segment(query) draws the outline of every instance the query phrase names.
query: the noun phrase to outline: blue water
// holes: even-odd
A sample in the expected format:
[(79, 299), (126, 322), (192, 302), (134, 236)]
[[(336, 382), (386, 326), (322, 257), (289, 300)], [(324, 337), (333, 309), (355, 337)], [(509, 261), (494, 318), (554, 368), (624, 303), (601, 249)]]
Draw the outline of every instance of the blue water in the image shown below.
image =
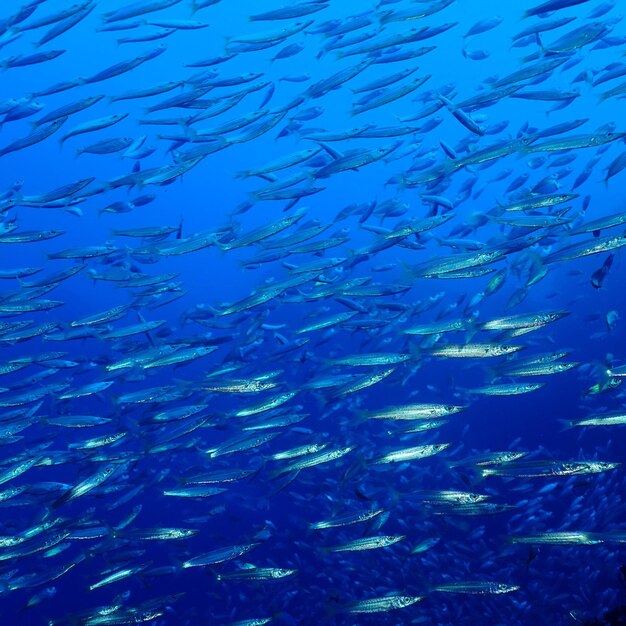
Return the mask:
[[(105, 32), (106, 13), (128, 5), (118, 0), (92, 1), (93, 10), (69, 30), (41, 47), (32, 46), (54, 25), (31, 29), (27, 25), (70, 6), (60, 0), (46, 0), (25, 20), (12, 23), (21, 6), (12, 0), (2, 5), (0, 65), (17, 55), (64, 49), (58, 58), (23, 67), (7, 67), (0, 83), (2, 111), (37, 101), (42, 110), (2, 125), (0, 149), (33, 132), (32, 121), (64, 105), (102, 94), (100, 102), (73, 115), (45, 141), (2, 155), (0, 271), (39, 267), (35, 275), (2, 280), (0, 334), (3, 366), (30, 360), (28, 367), (0, 375), (1, 471), (33, 458), (36, 465), (0, 485), (18, 492), (0, 503), (0, 618), (5, 625), (150, 623), (156, 625), (228, 624), (263, 617), (277, 624), (364, 624), (511, 625), (619, 623), (603, 616), (624, 604), (624, 468), (584, 475), (482, 479), (473, 458), (502, 450), (528, 453), (527, 460), (625, 462), (624, 425), (568, 429), (564, 423), (623, 411), (622, 379), (606, 373), (624, 364), (623, 251), (606, 252), (554, 263), (546, 257), (572, 243), (623, 234), (623, 226), (575, 235), (581, 224), (624, 211), (623, 140), (553, 153), (515, 151), (484, 163), (455, 169), (454, 163), (476, 151), (582, 118), (582, 127), (529, 143), (625, 131), (620, 97), (599, 98), (622, 82), (624, 76), (593, 86), (605, 68), (621, 64), (626, 34), (619, 4), (588, 1), (538, 17), (522, 17), (535, 3), (455, 2), (448, 4), (401, 1), (329, 2), (307, 17), (253, 22), (248, 16), (283, 7), (282, 2), (222, 1), (193, 13), (191, 0), (130, 19), (135, 28)], [(378, 38), (451, 25), (435, 36), (398, 46), (398, 51), (434, 47), (418, 59), (369, 64), (360, 74), (319, 97), (311, 97), (310, 85), (367, 60), (382, 60), (374, 54), (337, 55), (332, 30), (357, 17), (370, 23), (344, 37), (364, 34), (362, 42), (338, 49), (347, 52)], [(567, 58), (558, 69), (514, 82), (523, 91), (578, 92), (562, 109), (550, 111), (563, 101), (506, 97), (489, 107), (463, 110), (481, 130), (473, 133), (453, 115), (455, 103), (491, 90), (494, 80), (537, 62), (523, 58), (536, 53)], [(516, 237), (538, 235), (538, 240), (485, 266), (495, 272), (466, 278), (415, 276), (424, 263), (467, 254), (461, 245), (497, 247)], [(260, 111), (259, 120), (223, 134), (225, 146), (166, 184), (154, 184), (141, 173), (173, 164), (202, 131)], [(273, 173), (277, 180), (308, 172), (293, 188), (319, 191), (294, 202), (255, 197), (271, 180), (238, 174), (308, 148), (321, 148), (312, 159)], [(576, 193), (566, 204), (505, 215), (566, 215), (568, 224), (532, 231), (481, 219), (521, 200)], [(406, 435), (404, 428), (419, 423), (364, 418), (367, 412), (418, 402), (463, 406), (438, 429)], [(270, 243), (315, 223), (329, 226), (311, 242), (341, 236), (344, 242), (326, 252), (293, 254), (256, 265), (250, 263)], [(382, 382), (344, 395), (341, 378), (325, 387), (312, 388), (322, 378), (378, 374), (389, 366), (333, 366), (332, 359), (370, 353), (409, 354)], [(492, 515), (464, 515), (423, 504), (425, 490), (472, 491), (512, 508)], [(415, 71), (386, 90), (429, 76), (417, 90), (364, 113), (353, 114), (360, 86), (412, 67)], [(180, 364), (146, 368), (144, 361), (112, 373), (106, 366), (152, 347), (182, 351), (189, 345), (216, 346), (210, 355)], [(579, 367), (554, 375), (496, 378), (507, 362), (558, 350)], [(230, 468), (255, 470), (242, 481), (212, 485), (225, 491), (205, 499), (164, 495), (199, 474)], [(229, 313), (228, 307), (289, 277), (297, 267), (334, 258), (338, 263), (259, 305)], [(212, 459), (210, 451), (247, 433), (243, 428), (280, 416), (305, 415), (301, 421), (258, 432), (276, 434), (271, 442)], [(270, 459), (276, 453), (311, 444), (327, 444), (325, 451), (353, 447), (344, 457), (296, 472), (280, 472), (289, 462)], [(518, 337), (478, 328), (499, 317), (547, 311), (567, 312), (564, 318)], [(85, 268), (44, 294), (27, 284), (84, 261), (48, 258), (61, 250), (110, 245), (110, 253), (84, 260)], [(119, 76), (48, 95), (32, 96), (61, 81), (84, 78), (163, 45), (165, 52)], [(510, 357), (457, 359), (431, 354), (440, 345), (490, 342), (524, 348)], [(120, 237), (113, 230), (171, 226), (170, 245), (209, 233), (205, 247), (186, 254), (163, 253), (163, 239)], [(135, 160), (124, 153), (76, 155), (77, 149), (106, 139), (144, 136), (153, 153)], [(405, 225), (449, 212), (450, 221), (370, 255), (363, 250)], [(161, 295), (140, 297), (138, 289), (97, 277), (112, 271), (152, 275), (170, 274)], [(595, 545), (532, 545), (511, 543), (512, 537), (567, 530), (593, 533)], [(386, 158), (320, 178), (314, 173), (354, 150), (372, 150), (395, 147)], [(367, 614), (349, 612), (356, 602), (391, 595), (424, 597), (407, 608)], [(395, 450), (434, 443), (451, 445), (438, 455), (403, 463), (375, 464), (374, 459)], [(184, 562), (216, 549), (253, 542), (259, 544), (239, 558), (203, 567), (183, 567)], [(58, 340), (74, 321), (126, 304), (120, 318), (91, 325), (91, 336)], [(278, 385), (261, 393), (217, 393), (199, 387), (266, 376)], [(518, 588), (508, 594), (444, 593), (434, 587), (467, 581), (498, 582)], [(299, 223), (261, 241), (229, 248), (239, 237), (303, 210)], [(402, 332), (423, 323), (475, 318), (466, 331), (421, 337)], [(475, 387), (509, 382), (545, 384), (533, 393), (496, 397), (473, 394)], [(380, 508), (386, 511), (373, 521), (325, 530), (310, 530), (314, 522)], [(397, 544), (374, 550), (337, 552), (331, 548), (374, 535), (403, 535)], [(569, 31), (603, 22), (604, 34), (553, 53), (550, 47)], [(308, 136), (357, 128), (393, 128), (386, 137), (316, 141)], [(145, 110), (199, 83), (212, 87), (188, 105), (149, 113)], [(187, 540), (133, 540), (130, 531), (171, 527), (196, 530)], [(49, 208), (31, 198), (88, 177), (94, 181)], [(282, 580), (219, 579), (255, 567), (297, 570)], [(58, 141), (79, 124), (122, 112), (129, 115), (113, 126)], [(42, 335), (16, 342), (1, 323), (57, 324)], [(526, 27), (564, 17), (574, 20), (514, 47), (514, 36)], [(82, 429), (46, 423), (65, 414), (110, 417), (106, 424)], [(126, 462), (121, 471), (81, 496), (71, 489), (106, 466)], [(188, 119), (252, 86), (258, 86), (226, 112), (191, 124)], [(163, 40), (124, 44), (117, 39), (157, 32), (151, 21), (173, 21), (177, 28)], [(196, 416), (163, 424), (151, 420), (158, 412), (193, 404), (206, 405)], [(158, 329), (117, 341), (104, 333), (139, 322), (164, 320)], [(153, 387), (179, 392), (179, 397), (142, 403), (125, 402), (124, 395)], [(351, 295), (336, 286), (357, 278), (390, 290), (389, 295)], [(114, 96), (178, 80), (183, 86), (148, 98), (111, 101)], [(246, 418), (235, 414), (288, 390), (297, 394), (282, 405)], [(305, 324), (353, 310), (353, 319), (312, 333), (297, 333)], [(11, 233), (63, 230), (59, 238), (11, 244)], [(62, 305), (43, 311), (8, 311), (4, 305), (51, 299)], [(246, 142), (245, 132), (290, 106), (277, 126)], [(420, 19), (388, 22), (388, 15), (430, 7), (434, 14)], [(82, 386), (111, 381), (105, 390), (70, 399), (58, 397)], [(118, 442), (80, 450), (81, 441), (125, 432)], [(148, 195), (152, 201), (117, 214), (102, 209)], [(404, 121), (439, 100), (442, 93), (453, 103), (414, 121)], [(444, 164), (452, 171), (427, 184), (410, 182)], [(615, 261), (598, 289), (590, 280), (611, 253)], [(111, 572), (138, 568), (117, 582), (89, 590)], [(187, 65), (236, 50), (231, 59), (206, 68)], [(506, 277), (500, 290), (480, 299), (497, 270)], [(463, 38), (476, 22), (496, 18), (494, 28)], [(302, 44), (297, 55), (272, 61), (277, 52), (291, 44)], [(410, 550), (428, 538), (440, 539), (430, 550), (414, 555)], [(310, 20), (304, 31), (282, 38), (276, 32)], [(594, 158), (592, 173), (580, 187), (574, 181)], [(240, 50), (237, 38), (272, 42)], [(110, 182), (135, 171), (135, 184), (120, 186)], [(205, 22), (204, 29), (181, 28), (180, 20)], [(233, 86), (214, 86), (214, 81), (239, 78)], [(514, 191), (506, 191), (518, 176), (527, 177)]]

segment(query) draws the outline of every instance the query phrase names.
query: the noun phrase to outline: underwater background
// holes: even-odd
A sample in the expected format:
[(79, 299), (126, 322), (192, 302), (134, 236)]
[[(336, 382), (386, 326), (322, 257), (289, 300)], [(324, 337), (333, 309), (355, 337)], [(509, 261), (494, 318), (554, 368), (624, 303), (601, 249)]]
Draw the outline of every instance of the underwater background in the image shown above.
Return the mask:
[(0, 8), (0, 223), (0, 620), (3, 625), (389, 624), (486, 625), (624, 624), (626, 561), (626, 451), (624, 287), (626, 127), (622, 105), (626, 87), (626, 26), (619, 1), (557, 0), (496, 3), (487, 0), (254, 2), (250, 0), (80, 0), (5, 0)]

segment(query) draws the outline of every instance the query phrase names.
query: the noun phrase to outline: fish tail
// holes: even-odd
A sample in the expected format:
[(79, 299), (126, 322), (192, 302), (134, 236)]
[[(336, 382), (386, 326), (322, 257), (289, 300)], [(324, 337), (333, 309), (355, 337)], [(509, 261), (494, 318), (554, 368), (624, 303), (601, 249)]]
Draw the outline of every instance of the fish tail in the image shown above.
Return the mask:
[(496, 471), (490, 468), (481, 468), (479, 474), (481, 479), (483, 479), (487, 477), (496, 475), (497, 473)]
[(408, 352), (411, 356), (411, 360), (417, 362), (421, 360), (423, 356), (422, 350), (421, 350), (419, 345), (415, 345), (413, 342), (409, 342), (408, 347)]
[(283, 208), (283, 212), (289, 211), (290, 209), (294, 208), (297, 203), (298, 203), (300, 199), (299, 197), (293, 199)]
[[(288, 470), (285, 469), (285, 467), (279, 467), (269, 472), (269, 479), (273, 481), (278, 479), (288, 473)], [(283, 487), (278, 487), (278, 491), (282, 490)], [(297, 474), (298, 472), (296, 469), (295, 473)], [(288, 480), (288, 483), (292, 481)], [(276, 491), (272, 493), (278, 493)]]
[[(539, 51), (539, 58), (543, 58), (551, 51), (543, 45), (540, 35), (540, 33), (536, 33), (535, 35), (536, 43), (538, 46), (540, 50)], [(528, 60), (534, 60), (530, 58), (529, 58)]]
[(479, 325), (478, 325), (474, 316), (470, 315), (468, 318), (468, 326), (466, 330), (465, 335), (466, 342), (470, 342), (479, 329)]
[(69, 501), (72, 493), (72, 488), (70, 488), (61, 496), (53, 502), (50, 506), (51, 510), (55, 510), (59, 508)]

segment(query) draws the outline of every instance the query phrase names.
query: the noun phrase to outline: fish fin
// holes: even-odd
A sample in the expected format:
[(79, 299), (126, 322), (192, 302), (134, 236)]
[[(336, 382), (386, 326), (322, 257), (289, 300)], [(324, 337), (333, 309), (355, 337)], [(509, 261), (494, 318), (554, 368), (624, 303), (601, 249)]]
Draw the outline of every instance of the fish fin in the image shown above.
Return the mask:
[(344, 155), (338, 151), (324, 143), (320, 142), (317, 143), (332, 157), (332, 158), (336, 160), (342, 157)]

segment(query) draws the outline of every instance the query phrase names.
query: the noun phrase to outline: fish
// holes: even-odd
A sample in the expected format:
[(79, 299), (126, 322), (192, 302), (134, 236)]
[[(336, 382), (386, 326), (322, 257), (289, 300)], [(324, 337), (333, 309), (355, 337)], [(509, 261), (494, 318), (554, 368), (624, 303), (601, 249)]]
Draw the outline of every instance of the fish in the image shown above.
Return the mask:
[(580, 258), (586, 256), (605, 252), (619, 248), (626, 243), (626, 240), (623, 235), (611, 236), (613, 235), (606, 235), (608, 236), (596, 238), (592, 240), (569, 244), (560, 249), (547, 255), (544, 259), (544, 263), (549, 263)]
[(216, 496), (226, 491), (225, 489), (221, 488), (211, 487), (204, 485), (195, 485), (193, 486), (189, 486), (173, 489), (167, 489), (163, 491), (163, 495), (172, 497), (195, 498), (204, 498)]
[(319, 530), (329, 528), (340, 527), (368, 521), (384, 513), (384, 509), (373, 509), (367, 511), (354, 513), (335, 518), (312, 523), (308, 526), (311, 530)]
[(79, 23), (95, 9), (96, 5), (91, 2), (86, 2), (82, 4), (73, 5), (73, 8), (79, 7), (73, 14), (69, 15), (61, 21), (53, 25), (35, 44), (37, 48), (53, 40), (68, 31)]
[(81, 79), (81, 84), (90, 84), (110, 79), (133, 70), (144, 63), (157, 57), (164, 53), (166, 49), (165, 46), (159, 46), (135, 58), (115, 64), (97, 72), (91, 76)]
[(201, 567), (213, 565), (234, 559), (245, 554), (259, 545), (258, 543), (252, 543), (250, 544), (245, 544), (223, 548), (219, 548), (209, 553), (192, 558), (184, 562), (181, 567), (184, 568)]
[(369, 366), (392, 365), (404, 362), (412, 358), (407, 354), (391, 354), (387, 353), (373, 354), (365, 354), (361, 354), (334, 359), (328, 363), (332, 366), (339, 366), (343, 365), (352, 366)]
[(540, 545), (591, 545), (601, 543), (603, 540), (592, 533), (581, 531), (559, 531), (555, 532), (547, 532), (535, 535), (518, 536), (514, 536), (509, 539), (511, 543), (539, 544)]
[(392, 451), (375, 458), (372, 462), (375, 464), (383, 464), (409, 461), (424, 458), (438, 454), (450, 446), (449, 442), (444, 444), (430, 444)]
[(432, 349), (430, 352), (433, 356), (439, 356), (447, 358), (489, 358), (509, 355), (523, 349), (523, 346), (485, 343), (486, 344), (447, 344), (439, 348)]
[(279, 476), (284, 473), (288, 473), (294, 471), (299, 471), (303, 469), (312, 467), (339, 459), (354, 450), (355, 446), (346, 446), (342, 448), (337, 448), (327, 451), (322, 450), (305, 456), (289, 463), (276, 471), (275, 476)]
[(426, 419), (433, 419), (448, 416), (462, 411), (465, 407), (461, 406), (432, 403), (424, 403), (422, 404), (417, 404), (389, 407), (381, 410), (364, 412), (363, 417), (370, 419), (407, 420)]
[(368, 550), (382, 548), (390, 546), (400, 541), (406, 537), (400, 535), (398, 536), (386, 536), (366, 537), (358, 539), (336, 546), (330, 547), (329, 550), (333, 552), (358, 551)]
[(172, 7), (182, 0), (140, 0), (112, 11), (106, 12), (102, 14), (102, 18), (105, 23), (111, 23), (129, 19), (145, 15), (157, 11)]
[(511, 336), (517, 336), (535, 328), (541, 327), (559, 320), (568, 315), (568, 312), (562, 311), (544, 312), (527, 315), (515, 315), (488, 321), (481, 325), (481, 330), (491, 330), (500, 331), (505, 330), (512, 331)]
[(89, 587), (90, 591), (100, 588), (106, 585), (111, 584), (135, 575), (144, 570), (148, 566), (145, 564), (139, 565), (114, 571), (95, 583), (91, 584)]
[(626, 415), (619, 413), (611, 414), (592, 416), (577, 420), (572, 420), (570, 421), (564, 420), (564, 423), (569, 427), (597, 427), (622, 425), (626, 425)]
[(107, 139), (77, 149), (76, 151), (77, 157), (85, 153), (92, 154), (109, 154), (123, 150), (129, 147), (133, 143), (133, 139), (129, 137), (121, 137), (119, 138)]
[(390, 595), (382, 597), (366, 599), (352, 603), (342, 610), (347, 613), (364, 614), (384, 612), (408, 607), (424, 599), (424, 596), (413, 596)]
[(530, 393), (539, 389), (544, 386), (544, 383), (504, 383), (498, 384), (487, 385), (482, 387), (471, 389), (471, 393), (475, 394), (491, 396), (510, 395), (516, 395)]
[(13, 152), (19, 151), (39, 143), (43, 141), (58, 131), (61, 126), (67, 121), (67, 117), (62, 117), (45, 126), (35, 129), (32, 133), (14, 141), (2, 148), (0, 148), (0, 157), (1, 157)]
[(59, 498), (53, 502), (52, 506), (56, 509), (75, 499), (83, 496), (123, 471), (128, 463), (120, 462), (122, 463), (111, 463), (106, 465), (96, 472), (79, 482), (75, 485)]
[(233, 572), (217, 574), (217, 581), (230, 580), (246, 580), (261, 581), (282, 579), (296, 575), (299, 570), (285, 568), (265, 567), (252, 567), (248, 569), (243, 569)]
[(548, 461), (513, 461), (500, 467), (490, 468), (486, 468), (481, 471), (482, 477), (497, 476), (528, 477), (563, 476), (591, 474), (600, 473), (618, 468), (620, 463), (611, 462), (579, 461), (568, 462)]
[[(8, 78), (0, 106), (2, 177), (0, 184), (0, 248), (5, 252), (0, 299), (0, 507), (0, 582), (5, 623), (34, 623), (44, 615), (51, 626), (214, 622), (243, 625), (372, 621), (444, 624), (601, 622), (619, 611), (623, 504), (623, 379), (626, 374), (619, 274), (626, 218), (619, 201), (626, 135), (617, 109), (626, 91), (626, 65), (616, 57), (626, 41), (615, 1), (539, 0), (476, 12), (450, 0), (381, 0), (365, 5), (319, 0), (240, 6), (214, 0), (121, 0), (117, 2), (24, 0), (6, 5), (0, 17), (0, 57)], [(64, 602), (74, 589), (88, 591), (80, 603)], [(582, 578), (579, 556), (589, 549), (602, 558), (586, 560)]]
[(75, 127), (60, 139), (61, 145), (68, 139), (77, 135), (92, 132), (106, 128), (116, 124), (129, 116), (126, 112), (121, 114), (116, 114), (86, 122)]
[(428, 75), (416, 79), (402, 86), (379, 93), (373, 97), (365, 104), (354, 106), (352, 111), (352, 115), (356, 115), (382, 106), (399, 99), (411, 93), (419, 88), (432, 77)]
[(477, 594), (481, 595), (486, 594), (498, 594), (510, 593), (519, 590), (521, 586), (504, 583), (488, 581), (468, 581), (438, 585), (432, 588), (435, 591), (450, 593), (458, 593)]

